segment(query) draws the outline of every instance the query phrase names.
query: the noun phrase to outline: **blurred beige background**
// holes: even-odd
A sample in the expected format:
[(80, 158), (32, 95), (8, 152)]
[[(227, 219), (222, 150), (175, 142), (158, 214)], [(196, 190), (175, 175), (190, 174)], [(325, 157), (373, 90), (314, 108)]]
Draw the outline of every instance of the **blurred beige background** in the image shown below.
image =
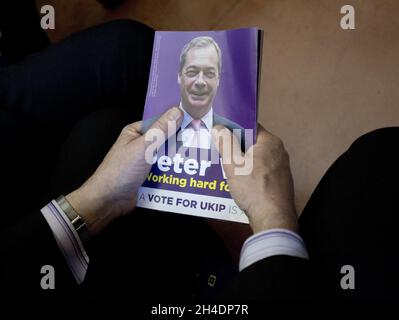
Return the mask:
[[(56, 12), (56, 30), (47, 32), (52, 41), (58, 41), (70, 34), (92, 25), (117, 18), (129, 18), (141, 21), (158, 30), (192, 30), (219, 29), (258, 26), (265, 30), (260, 110), (260, 122), (270, 131), (282, 138), (291, 157), (291, 163), (296, 189), (297, 207), (300, 212), (323, 174), (337, 157), (344, 152), (356, 137), (378, 127), (399, 125), (399, 18), (399, 1), (395, 0), (213, 0), (190, 1), (186, 0), (126, 0), (125, 5), (112, 12), (104, 10), (95, 0), (36, 0), (38, 7), (45, 4), (54, 5)], [(356, 30), (341, 30), (340, 25), (340, 7), (346, 4), (354, 5), (356, 15)]]

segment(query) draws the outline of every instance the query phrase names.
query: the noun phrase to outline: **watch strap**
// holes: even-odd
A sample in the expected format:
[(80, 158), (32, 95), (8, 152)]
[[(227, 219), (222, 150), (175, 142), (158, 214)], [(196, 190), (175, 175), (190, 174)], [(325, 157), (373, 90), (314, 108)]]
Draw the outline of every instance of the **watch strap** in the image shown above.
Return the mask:
[(74, 228), (78, 234), (83, 244), (86, 244), (90, 237), (86, 224), (82, 218), (74, 209), (71, 205), (63, 195), (62, 195), (56, 199), (56, 201), (59, 206), (68, 218)]

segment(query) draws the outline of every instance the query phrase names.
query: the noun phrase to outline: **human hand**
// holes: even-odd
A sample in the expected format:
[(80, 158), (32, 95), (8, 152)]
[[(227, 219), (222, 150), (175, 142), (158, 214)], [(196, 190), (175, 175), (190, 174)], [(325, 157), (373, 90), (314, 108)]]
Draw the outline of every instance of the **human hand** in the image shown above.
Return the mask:
[[(179, 108), (175, 107), (170, 109), (159, 118), (143, 136), (140, 132), (141, 122), (136, 122), (126, 126), (122, 131), (117, 140), (93, 175), (79, 188), (66, 196), (68, 201), (86, 223), (90, 234), (95, 235), (113, 220), (132, 211), (136, 205), (136, 199), (138, 190), (144, 181), (151, 167), (151, 162), (145, 157), (147, 148), (151, 142), (153, 148), (160, 147), (173, 133), (168, 125), (169, 121), (175, 123), (175, 128), (179, 128), (182, 120), (182, 113)], [(161, 134), (156, 135), (157, 139), (154, 144), (148, 137), (153, 129), (157, 129)]]
[[(216, 129), (212, 136), (222, 158), (223, 166), (229, 186), (231, 195), (239, 207), (245, 212), (249, 219), (252, 230), (255, 233), (274, 228), (280, 228), (297, 231), (297, 217), (294, 200), (294, 194), (293, 181), (289, 164), (289, 157), (280, 139), (268, 132), (260, 125), (258, 125), (257, 142), (252, 146), (243, 155), (238, 139), (226, 128), (218, 125), (213, 129)], [(237, 175), (236, 172), (240, 165), (233, 162), (236, 159), (242, 159), (245, 161), (253, 161), (253, 169), (248, 175)], [(217, 139), (218, 134), (221, 139)]]

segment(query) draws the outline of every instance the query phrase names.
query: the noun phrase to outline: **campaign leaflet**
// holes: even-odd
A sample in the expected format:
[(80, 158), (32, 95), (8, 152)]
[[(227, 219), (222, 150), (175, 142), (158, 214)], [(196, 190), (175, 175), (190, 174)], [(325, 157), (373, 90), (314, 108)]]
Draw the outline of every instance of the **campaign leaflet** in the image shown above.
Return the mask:
[(254, 142), (256, 135), (258, 94), (263, 32), (255, 27), (235, 30), (194, 32), (179, 32), (159, 31), (155, 33), (151, 68), (143, 118), (142, 132), (147, 132), (158, 118), (171, 107), (177, 106), (183, 111), (183, 121), (170, 137), (154, 155), (151, 170), (138, 192), (137, 206), (157, 210), (245, 223), (249, 220), (232, 198), (218, 151), (212, 139), (211, 130), (216, 125), (222, 125), (232, 131), (238, 140), (242, 151), (247, 150)]

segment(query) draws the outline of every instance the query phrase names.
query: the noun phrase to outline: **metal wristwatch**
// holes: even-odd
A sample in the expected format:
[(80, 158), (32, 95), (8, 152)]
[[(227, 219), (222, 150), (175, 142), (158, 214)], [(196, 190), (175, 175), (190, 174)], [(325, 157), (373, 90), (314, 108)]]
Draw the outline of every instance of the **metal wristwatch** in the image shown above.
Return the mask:
[(56, 201), (59, 206), (69, 219), (72, 225), (78, 234), (83, 244), (86, 244), (90, 237), (86, 224), (81, 217), (74, 209), (71, 205), (62, 194), (61, 196), (56, 199)]

